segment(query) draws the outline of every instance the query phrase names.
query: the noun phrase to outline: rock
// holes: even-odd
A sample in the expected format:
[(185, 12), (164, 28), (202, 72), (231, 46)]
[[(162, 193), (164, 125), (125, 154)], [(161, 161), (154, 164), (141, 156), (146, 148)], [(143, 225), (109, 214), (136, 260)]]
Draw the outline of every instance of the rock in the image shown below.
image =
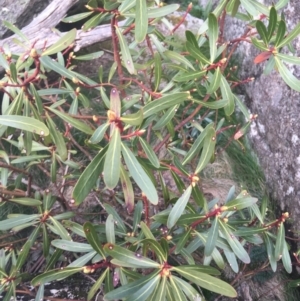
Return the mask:
[[(248, 106), (252, 113), (258, 114), (257, 120), (252, 124), (249, 136), (253, 146), (260, 160), (261, 165), (265, 173), (271, 197), (280, 208), (281, 211), (288, 211), (293, 221), (292, 230), (300, 229), (300, 221), (298, 217), (300, 212), (300, 123), (298, 122), (300, 111), (300, 94), (288, 87), (278, 73), (274, 71), (269, 75), (264, 75), (263, 72), (264, 63), (256, 65), (253, 62), (254, 57), (259, 53), (254, 47), (245, 42), (239, 49), (242, 69), (240, 73), (241, 79), (251, 76), (255, 77), (255, 81), (242, 87), (246, 97)], [(289, 31), (294, 28), (299, 21), (300, 7), (300, 2), (296, 0), (291, 0), (287, 7), (283, 10)], [(232, 20), (228, 22), (225, 31), (229, 39), (237, 37), (245, 30), (241, 26), (240, 22)], [(289, 68), (297, 78), (300, 78), (300, 66), (293, 66)], [(300, 39), (298, 38), (293, 45), (296, 50), (295, 56), (300, 56)], [(264, 1), (266, 5), (271, 2)]]
[[(255, 77), (254, 81), (242, 87), (242, 91), (246, 98), (246, 104), (253, 114), (258, 114), (258, 118), (252, 125), (249, 135), (253, 148), (259, 157), (260, 163), (265, 173), (271, 198), (279, 207), (281, 211), (288, 211), (293, 221), (292, 230), (300, 229), (300, 221), (298, 218), (300, 211), (300, 125), (298, 121), (300, 110), (299, 93), (289, 88), (277, 72), (273, 71), (270, 75), (263, 75), (265, 63), (255, 65), (253, 61), (259, 51), (248, 43), (243, 43), (238, 48), (240, 71), (240, 78), (243, 79), (250, 77)], [(290, 3), (283, 10), (289, 31), (294, 28), (299, 21), (300, 7), (300, 2), (296, 0), (290, 0)], [(228, 16), (224, 32), (227, 40), (232, 40), (242, 35), (246, 29), (245, 23)], [(300, 39), (298, 38), (293, 45), (296, 50), (295, 56), (300, 56)], [(300, 78), (300, 67), (294, 66), (289, 68), (297, 78)], [(266, 5), (272, 5), (272, 1), (261, 1)], [(200, 0), (201, 4), (205, 4), (208, 0)]]

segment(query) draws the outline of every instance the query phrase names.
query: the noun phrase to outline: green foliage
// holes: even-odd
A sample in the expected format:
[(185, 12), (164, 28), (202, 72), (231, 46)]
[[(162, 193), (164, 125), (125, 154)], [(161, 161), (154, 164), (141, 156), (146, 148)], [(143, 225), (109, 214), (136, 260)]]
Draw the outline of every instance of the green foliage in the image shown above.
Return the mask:
[[(269, 60), (266, 67), (269, 73), (275, 66), (285, 82), (299, 92), (299, 80), (286, 68), (285, 63), (300, 64), (300, 59), (280, 52), (300, 34), (300, 24), (287, 34), (284, 19), (278, 14), (276, 5), (269, 8), (256, 1), (221, 1), (212, 12), (206, 7), (207, 18), (196, 35), (187, 30), (185, 42), (164, 37), (156, 27), (178, 8), (177, 4), (159, 5), (160, 1), (133, 0), (103, 1), (90, 0), (87, 7), (89, 12), (65, 18), (64, 22), (75, 22), (88, 18), (83, 27), (85, 31), (105, 21), (111, 21), (112, 47), (115, 61), (110, 64), (107, 75), (99, 65), (99, 79), (91, 79), (73, 70), (77, 60), (91, 60), (103, 56), (102, 51), (76, 57), (72, 51), (76, 30), (72, 30), (50, 47), (42, 50), (32, 47), (21, 54), (11, 54), (7, 48), (1, 50), (0, 62), (6, 73), (0, 82), (0, 90), (4, 93), (0, 123), (1, 150), (0, 154), (1, 188), (1, 211), (12, 204), (33, 208), (30, 213), (10, 213), (0, 223), (0, 232), (26, 233), (27, 240), (23, 243), (8, 242), (0, 246), (0, 293), (5, 292), (5, 301), (15, 295), (17, 285), (25, 280), (25, 264), (36, 241), (41, 244), (46, 265), (30, 282), (37, 287), (36, 301), (44, 297), (44, 283), (66, 278), (76, 273), (97, 273), (98, 277), (86, 298), (91, 301), (103, 284), (106, 300), (204, 300), (206, 291), (230, 297), (238, 296), (235, 288), (218, 277), (227, 262), (235, 274), (239, 272), (241, 264), (251, 264), (250, 244), (264, 249), (274, 273), (280, 261), (289, 274), (293, 271), (286, 241), (284, 223), (289, 216), (286, 212), (274, 220), (267, 216), (267, 200), (253, 197), (245, 190), (236, 193), (234, 187), (229, 192), (223, 205), (218, 199), (206, 200), (200, 184), (203, 173), (209, 164), (214, 162), (221, 147), (228, 147), (231, 140), (239, 144), (256, 115), (249, 113), (234, 91), (236, 85), (245, 84), (253, 79), (240, 81), (229, 66), (232, 56), (230, 43), (225, 43), (220, 16), (236, 17), (244, 21), (249, 30), (243, 37), (232, 42), (237, 45), (246, 39), (262, 52), (255, 59), (255, 64)], [(97, 199), (102, 208), (103, 223), (90, 219), (77, 219), (76, 214), (84, 215), (84, 204), (91, 198)], [(232, 130), (233, 126), (225, 123), (234, 113), (236, 104), (244, 116), (245, 123)], [(33, 171), (38, 168), (46, 175), (47, 182), (44, 188), (38, 187)], [(10, 23), (4, 23), (23, 40), (28, 39)], [(89, 96), (91, 91), (101, 98), (102, 104), (94, 104)], [(69, 265), (61, 269), (56, 268), (62, 262), (62, 254), (68, 256)], [(83, 110), (91, 106), (98, 106), (93, 115), (84, 115)], [(168, 172), (176, 186), (171, 188), (165, 177)], [(119, 17), (127, 18), (125, 27), (118, 27)], [(256, 19), (257, 14), (263, 14), (266, 23)], [(49, 72), (57, 74), (54, 82), (50, 80)], [(237, 12), (240, 5), (246, 10), (247, 14)], [(72, 197), (63, 192), (71, 186)], [(128, 37), (131, 33), (134, 40), (130, 45)], [(63, 205), (58, 210), (57, 200)], [(184, 22), (184, 16), (178, 22)]]

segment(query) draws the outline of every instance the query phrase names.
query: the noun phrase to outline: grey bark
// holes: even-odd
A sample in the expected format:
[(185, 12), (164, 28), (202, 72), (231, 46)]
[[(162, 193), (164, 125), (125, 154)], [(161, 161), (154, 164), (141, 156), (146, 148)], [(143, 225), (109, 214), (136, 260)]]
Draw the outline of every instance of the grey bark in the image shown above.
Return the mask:
[[(61, 36), (57, 31), (53, 31), (53, 29), (63, 18), (67, 13), (70, 8), (80, 0), (53, 0), (41, 13), (26, 26), (21, 31), (27, 36), (30, 42), (24, 42), (24, 47), (29, 47), (35, 42), (35, 49), (42, 49), (46, 45), (48, 47), (55, 43)], [(88, 46), (105, 40), (111, 37), (111, 31), (107, 28), (111, 25), (101, 25), (96, 27), (92, 30), (87, 32), (80, 30), (77, 31), (75, 51), (77, 51)], [(25, 52), (23, 48), (14, 42), (14, 38), (20, 39), (16, 34), (0, 41), (0, 47), (8, 46), (11, 51), (16, 54)], [(120, 25), (124, 24), (124, 20)]]

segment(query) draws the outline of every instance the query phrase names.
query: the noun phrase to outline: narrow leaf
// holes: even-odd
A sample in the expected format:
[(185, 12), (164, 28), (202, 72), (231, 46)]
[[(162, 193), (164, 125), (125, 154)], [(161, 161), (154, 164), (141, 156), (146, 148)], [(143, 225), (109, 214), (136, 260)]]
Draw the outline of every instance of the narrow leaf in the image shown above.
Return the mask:
[(104, 181), (106, 185), (109, 189), (114, 189), (118, 183), (120, 177), (121, 151), (121, 141), (120, 132), (119, 128), (116, 127), (112, 135), (107, 152), (106, 151), (104, 166)]
[(45, 56), (55, 54), (65, 49), (71, 45), (74, 41), (76, 37), (77, 30), (74, 28), (65, 34), (55, 43), (47, 49), (42, 53), (42, 56)]
[(65, 113), (59, 111), (50, 107), (47, 107), (47, 109), (53, 113), (72, 126), (85, 133), (89, 135), (91, 135), (93, 134), (93, 130), (86, 124), (81, 121), (74, 118)]
[(120, 120), (125, 123), (136, 126), (139, 126), (143, 121), (143, 113), (142, 109), (135, 113), (124, 115), (121, 116)]
[(200, 157), (199, 162), (196, 168), (195, 173), (199, 173), (200, 171), (204, 169), (209, 162), (215, 151), (216, 137), (216, 133), (214, 128), (212, 127), (210, 127), (207, 131), (204, 142), (204, 146)]
[(15, 115), (1, 115), (0, 118), (0, 124), (3, 125), (11, 127), (20, 129), (26, 131), (32, 132), (44, 137), (49, 135), (49, 131), (45, 124), (40, 121), (30, 117)]
[(31, 282), (33, 286), (35, 286), (43, 284), (57, 280), (61, 280), (66, 278), (76, 273), (81, 271), (84, 268), (80, 267), (73, 267), (69, 268), (65, 268), (53, 270), (46, 272), (35, 277)]
[(122, 60), (127, 70), (130, 74), (135, 74), (136, 72), (130, 52), (127, 42), (125, 38), (122, 33), (118, 27), (115, 27), (116, 33), (118, 37), (121, 50), (122, 58)]
[(158, 168), (160, 167), (160, 163), (157, 157), (152, 148), (145, 140), (140, 137), (139, 138), (139, 142), (140, 142), (143, 149), (152, 165)]
[(213, 63), (213, 62), (216, 58), (217, 48), (217, 43), (219, 31), (218, 26), (218, 21), (216, 17), (213, 13), (210, 13), (208, 19), (208, 34), (209, 38), (210, 56), (210, 62)]
[(216, 245), (216, 241), (218, 237), (218, 230), (219, 228), (218, 217), (216, 216), (212, 223), (211, 227), (209, 230), (207, 237), (207, 241), (205, 245), (205, 251), (204, 249), (205, 256), (210, 256), (212, 253)]
[(152, 204), (157, 204), (158, 202), (158, 195), (156, 189), (153, 184), (152, 182), (134, 155), (131, 151), (126, 145), (122, 143), (122, 153), (126, 164), (128, 168), (131, 175), (139, 187), (142, 191), (147, 197)]
[(100, 241), (97, 233), (92, 223), (88, 222), (87, 222), (83, 225), (83, 229), (86, 237), (89, 243), (95, 251), (96, 251), (103, 257), (101, 258), (106, 258)]
[(97, 128), (91, 137), (89, 141), (90, 143), (95, 144), (100, 143), (102, 140), (107, 130), (110, 125), (109, 123), (105, 123), (103, 124)]
[(173, 227), (184, 211), (187, 204), (190, 198), (190, 197), (192, 190), (192, 185), (190, 185), (185, 191), (181, 197), (177, 200), (169, 215), (167, 223), (167, 226), (169, 229)]
[[(300, 92), (300, 80), (298, 80), (286, 66), (275, 56), (274, 58), (275, 58), (276, 65), (281, 76), (287, 85), (289, 86), (296, 91)], [(1, 116), (0, 118), (0, 124), (1, 122)]]
[(225, 236), (227, 240), (227, 241), (235, 254), (239, 259), (245, 263), (250, 263), (250, 258), (248, 254), (243, 247), (239, 241), (234, 235), (231, 231), (229, 227), (221, 220), (219, 218), (219, 223), (220, 229)]
[(124, 195), (125, 202), (127, 210), (130, 214), (133, 210), (134, 206), (134, 192), (131, 180), (130, 179), (128, 173), (125, 169), (123, 165), (121, 164), (120, 174), (120, 178)]
[[(145, 257), (138, 253), (135, 253), (117, 245), (111, 244), (109, 243), (104, 246), (104, 251), (115, 259), (117, 259), (119, 263), (125, 263), (121, 265), (123, 266), (127, 266), (139, 268), (157, 268), (161, 265), (160, 264), (146, 257)], [(112, 260), (113, 264), (114, 260)]]
[(85, 169), (79, 178), (75, 186), (73, 191), (72, 196), (75, 201), (75, 205), (77, 205), (81, 204), (94, 186), (103, 169), (105, 155), (107, 148), (103, 149), (99, 152)]
[(148, 22), (147, 9), (147, 5), (146, 0), (136, 0), (135, 17), (135, 39), (137, 43), (139, 43), (143, 42), (146, 36), (148, 28)]
[(144, 118), (146, 118), (161, 111), (165, 109), (167, 109), (174, 105), (182, 103), (185, 100), (190, 98), (190, 93), (188, 92), (177, 92), (177, 93), (166, 95), (149, 103), (145, 106), (143, 110), (144, 114)]
[(237, 294), (233, 287), (231, 286), (227, 283), (221, 280), (204, 273), (198, 272), (191, 270), (192, 271), (181, 269), (179, 265), (179, 267), (174, 267), (173, 269), (185, 278), (194, 283), (206, 289), (219, 294), (233, 298), (237, 296)]

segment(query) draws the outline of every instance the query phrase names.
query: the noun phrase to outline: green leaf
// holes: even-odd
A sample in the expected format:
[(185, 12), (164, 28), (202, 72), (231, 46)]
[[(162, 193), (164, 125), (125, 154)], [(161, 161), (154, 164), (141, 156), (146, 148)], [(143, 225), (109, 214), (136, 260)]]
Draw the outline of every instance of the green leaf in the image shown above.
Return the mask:
[(143, 253), (146, 254), (149, 249), (153, 251), (157, 256), (161, 264), (167, 261), (168, 254), (164, 251), (160, 244), (155, 240), (157, 239), (148, 238), (141, 241), (141, 242), (143, 245)]
[(165, 276), (162, 276), (160, 282), (158, 283), (156, 288), (155, 288), (153, 293), (150, 299), (147, 300), (151, 301), (163, 301), (167, 300), (165, 299), (167, 287), (167, 279), (169, 279)]
[(281, 222), (279, 228), (278, 226), (276, 241), (275, 248), (275, 252), (274, 257), (275, 255), (275, 260), (278, 260), (282, 258), (284, 247), (286, 242), (285, 241), (285, 231), (284, 224), (285, 223)]
[(208, 131), (212, 126), (213, 128), (213, 123), (210, 124), (206, 126), (206, 127), (197, 138), (194, 142), (192, 146), (184, 158), (182, 162), (183, 166), (184, 165), (191, 161), (200, 151), (200, 150), (202, 147), (204, 140), (208, 133)]
[(192, 57), (196, 59), (200, 62), (206, 65), (210, 65), (210, 62), (202, 52), (199, 47), (197, 47), (192, 43), (187, 41), (186, 44), (186, 48), (189, 53)]
[(176, 202), (169, 215), (167, 223), (167, 226), (169, 229), (173, 227), (184, 211), (187, 204), (190, 198), (192, 190), (192, 185), (189, 185), (188, 187), (183, 194)]
[(117, 118), (119, 118), (121, 113), (121, 103), (119, 95), (119, 91), (118, 93), (117, 89), (113, 88), (110, 93), (110, 110), (112, 110), (115, 114)]
[(40, 286), (36, 294), (35, 301), (39, 301), (43, 300), (44, 294), (44, 285), (40, 285)]
[(201, 104), (201, 105), (210, 109), (216, 110), (224, 107), (228, 105), (228, 100), (226, 99), (222, 99), (214, 101), (206, 102), (200, 101), (194, 98), (192, 100), (196, 103)]
[(195, 172), (196, 174), (203, 170), (209, 162), (214, 153), (215, 149), (216, 141), (216, 132), (214, 128), (213, 127), (209, 127), (211, 128), (208, 128), (207, 133), (205, 136), (203, 149), (200, 157), (199, 162), (196, 168)]
[(168, 109), (172, 106), (179, 104), (186, 100), (190, 98), (190, 93), (188, 92), (178, 92), (176, 93), (175, 93), (163, 96), (162, 97), (151, 102), (145, 105), (143, 110), (144, 114), (144, 118), (146, 118), (161, 111), (165, 109)]
[(186, 67), (188, 67), (192, 69), (193, 70), (195, 70), (194, 66), (193, 66), (189, 60), (188, 60), (183, 56), (181, 54), (174, 51), (167, 50), (162, 54), (171, 60), (177, 63), (183, 64)]
[(61, 20), (61, 22), (68, 23), (74, 23), (86, 18), (92, 14), (93, 14), (93, 11), (89, 12), (80, 13), (72, 16), (70, 16), (65, 18)]
[(120, 132), (119, 128), (116, 127), (112, 135), (107, 152), (106, 151), (104, 166), (104, 181), (107, 187), (111, 190), (115, 188), (118, 183), (120, 177), (121, 151), (121, 141)]
[(250, 258), (248, 254), (243, 247), (239, 241), (234, 235), (231, 231), (229, 227), (220, 219), (218, 219), (220, 229), (225, 236), (227, 241), (235, 254), (241, 261), (247, 264), (250, 263)]
[(210, 62), (213, 63), (213, 62), (216, 58), (217, 48), (217, 42), (219, 33), (218, 22), (217, 18), (216, 17), (213, 13), (210, 13), (208, 17), (208, 34), (209, 38), (210, 56)]
[(279, 47), (277, 46), (283, 41), (286, 31), (286, 24), (284, 20), (280, 20), (279, 23), (276, 36), (275, 41), (275, 47)]
[(81, 256), (75, 260), (70, 264), (66, 267), (82, 267), (84, 266), (90, 261), (97, 255), (97, 252), (93, 250), (89, 252), (82, 256)]
[(91, 53), (84, 55), (79, 56), (75, 56), (74, 60), (87, 61), (97, 59), (101, 57), (102, 55), (103, 57), (104, 51), (96, 51), (98, 52)]
[(179, 239), (176, 243), (176, 245), (175, 254), (176, 254), (180, 253), (184, 247), (185, 247), (186, 243), (191, 236), (192, 229), (190, 226), (189, 228), (185, 230), (185, 231), (181, 236), (180, 234)]
[(49, 271), (39, 275), (34, 278), (31, 282), (33, 286), (35, 286), (43, 284), (57, 280), (61, 280), (66, 278), (74, 274), (83, 270), (83, 268), (81, 267), (73, 267), (69, 268), (63, 268)]
[(82, 29), (82, 30), (86, 32), (87, 31), (91, 29), (96, 27), (97, 25), (101, 23), (101, 22), (107, 15), (107, 13), (98, 13), (92, 17), (83, 24)]
[(85, 133), (89, 135), (91, 135), (93, 134), (93, 130), (86, 124), (81, 121), (69, 116), (68, 114), (64, 113), (50, 107), (47, 107), (47, 109), (53, 113), (72, 126)]
[(148, 28), (148, 22), (147, 9), (147, 5), (146, 0), (136, 0), (135, 17), (135, 39), (137, 43), (139, 43), (143, 42), (146, 36)]
[(117, 259), (118, 261), (122, 266), (136, 268), (159, 268), (160, 264), (144, 256), (143, 256), (137, 252), (137, 253), (132, 252), (125, 248), (121, 247), (120, 246), (109, 243), (104, 246), (104, 251), (109, 255), (113, 257), (112, 264), (114, 261), (114, 259)]
[(156, 277), (152, 279), (145, 285), (141, 288), (135, 292), (130, 296), (130, 300), (135, 301), (144, 301), (149, 300), (148, 298), (157, 287), (158, 284), (162, 276), (158, 275)]
[(177, 74), (173, 79), (174, 81), (179, 82), (186, 82), (190, 80), (194, 80), (195, 81), (202, 78), (207, 72), (206, 70), (202, 70), (198, 71), (188, 72), (181, 74)]
[(17, 198), (9, 199), (9, 201), (14, 203), (26, 206), (39, 206), (43, 203), (42, 202), (36, 199), (24, 197), (22, 198)]
[(0, 229), (1, 231), (5, 231), (17, 226), (33, 221), (39, 218), (40, 216), (40, 214), (33, 214), (29, 215), (24, 215), (12, 218), (7, 219), (2, 221), (0, 221)]
[(143, 121), (143, 113), (142, 109), (136, 112), (136, 113), (124, 115), (120, 117), (120, 120), (125, 123), (136, 126), (142, 125), (141, 124)]
[(216, 245), (216, 241), (218, 237), (218, 230), (219, 228), (218, 217), (216, 216), (212, 223), (212, 224), (208, 232), (207, 239), (207, 241), (205, 245), (205, 251), (204, 249), (205, 256), (210, 256), (212, 253)]
[(288, 274), (292, 273), (292, 264), (291, 259), (288, 248), (288, 244), (285, 242), (284, 244), (282, 256), (282, 261), (285, 269)]
[(109, 214), (106, 220), (105, 226), (106, 232), (106, 238), (108, 243), (115, 244), (115, 236), (114, 221), (113, 216), (110, 214)]
[(109, 271), (109, 268), (108, 268), (103, 272), (102, 273), (95, 283), (93, 285), (90, 290), (88, 294), (87, 299), (89, 301), (93, 298), (97, 291), (100, 289), (101, 285), (103, 282), (106, 276), (108, 271)]
[(210, 84), (207, 90), (207, 94), (212, 94), (220, 87), (221, 77), (222, 73), (221, 72), (220, 67), (217, 67), (213, 76), (211, 79)]
[(127, 211), (130, 213), (131, 213), (134, 207), (134, 192), (133, 188), (132, 183), (130, 180), (128, 173), (125, 169), (123, 165), (121, 163), (120, 178), (124, 195), (125, 202)]
[(300, 32), (300, 23), (298, 23), (295, 27), (282, 41), (277, 44), (276, 45), (277, 48), (280, 48), (287, 45), (291, 42), (297, 37), (299, 36)]
[(255, 6), (248, 0), (240, 0), (242, 5), (248, 13), (254, 17), (258, 15), (258, 12)]
[[(147, 10), (147, 14), (149, 19), (154, 18), (158, 18), (163, 17), (172, 13), (178, 9), (181, 6), (177, 4), (170, 4), (172, 5), (168, 5), (157, 8), (152, 8)], [(136, 14), (128, 12), (127, 14), (124, 10), (124, 13), (121, 14), (126, 17), (133, 18), (136, 16), (134, 15)]]
[(105, 123), (103, 124), (97, 128), (91, 137), (89, 141), (90, 143), (95, 144), (100, 143), (102, 140), (104, 136), (106, 131), (110, 125), (109, 123)]
[(126, 39), (125, 38), (118, 27), (115, 27), (116, 33), (118, 37), (121, 50), (122, 60), (127, 70), (130, 74), (135, 74), (136, 72), (133, 62)]
[(231, 90), (231, 88), (227, 81), (223, 75), (221, 75), (221, 81), (220, 85), (222, 97), (223, 99), (228, 100), (228, 104), (226, 105), (224, 109), (226, 116), (230, 116), (234, 111), (234, 96)]
[(159, 87), (161, 81), (162, 73), (162, 64), (160, 54), (157, 52), (155, 52), (154, 57), (154, 91), (156, 91), (160, 88)]
[(271, 269), (272, 267), (273, 272), (276, 272), (277, 268), (277, 260), (275, 259), (274, 252), (274, 247), (272, 242), (267, 232), (265, 232), (264, 234), (263, 232), (264, 240), (266, 246), (268, 257), (270, 263)]
[(280, 53), (277, 53), (276, 56), (277, 57), (283, 61), (285, 61), (287, 63), (295, 65), (300, 65), (300, 58), (298, 57), (296, 57)]
[(152, 148), (145, 140), (140, 137), (139, 138), (139, 142), (140, 142), (143, 149), (149, 160), (154, 167), (158, 168), (160, 167), (160, 163), (157, 157)]
[(64, 67), (60, 64), (49, 57), (47, 56), (42, 56), (44, 57), (40, 57), (40, 61), (44, 67), (45, 67), (56, 72), (62, 76), (72, 80), (74, 78), (76, 78), (75, 74), (71, 71)]
[(90, 244), (76, 242), (62, 239), (55, 239), (51, 241), (51, 244), (55, 247), (66, 251), (73, 252), (84, 253), (89, 252), (94, 250)]
[(194, 283), (206, 289), (219, 294), (233, 298), (237, 296), (237, 294), (233, 287), (227, 283), (217, 278), (216, 278), (204, 273), (198, 272), (192, 269), (191, 270), (183, 269), (179, 266), (180, 267), (173, 267), (172, 270), (174, 270), (179, 273), (179, 274), (193, 283)]
[(50, 135), (56, 147), (56, 149), (60, 156), (63, 161), (67, 159), (68, 152), (67, 149), (66, 144), (63, 137), (62, 133), (57, 130), (57, 127), (54, 122), (46, 112), (47, 123), (50, 133)]
[(249, 194), (248, 196), (235, 199), (230, 201), (226, 203), (226, 207), (227, 207), (226, 211), (234, 211), (243, 209), (251, 206), (257, 202), (259, 200), (256, 198), (250, 197)]
[(14, 63), (11, 63), (9, 67), (10, 67), (10, 75), (13, 81), (13, 82), (18, 83), (17, 75), (17, 71), (16, 66)]
[(269, 22), (267, 30), (268, 40), (269, 41), (270, 41), (272, 37), (276, 27), (277, 23), (277, 12), (274, 6), (272, 6), (270, 10), (269, 17)]
[(141, 227), (141, 229), (143, 233), (147, 239), (156, 240), (156, 239), (151, 231), (147, 225), (142, 221), (140, 225)]
[(276, 10), (278, 10), (282, 8), (288, 4), (289, 0), (279, 0), (275, 5)]
[(187, 299), (182, 290), (180, 286), (174, 281), (173, 276), (172, 274), (170, 278), (169, 276), (169, 283), (167, 283), (167, 290), (169, 290), (170, 292), (166, 294), (170, 294), (171, 296), (170, 300), (174, 300), (187, 301)]
[(149, 200), (154, 205), (158, 203), (158, 195), (155, 187), (150, 179), (134, 155), (131, 151), (126, 145), (122, 143), (122, 153), (126, 164), (129, 170), (130, 174), (133, 178), (139, 187)]
[(49, 237), (46, 225), (45, 224), (45, 223), (42, 224), (43, 232), (43, 254), (46, 259), (49, 254), (50, 244), (50, 242)]
[(27, 36), (13, 24), (5, 20), (2, 21), (2, 22), (4, 26), (13, 32), (18, 36), (24, 41), (26, 42), (30, 42)]
[(262, 21), (258, 20), (256, 22), (256, 27), (257, 31), (259, 34), (261, 38), (267, 47), (269, 39), (268, 38), (268, 34), (267, 29)]
[(177, 109), (178, 106), (175, 105), (175, 106), (170, 107), (165, 113), (152, 128), (154, 131), (159, 130), (167, 125), (172, 119), (175, 116)]
[(65, 49), (71, 45), (74, 41), (76, 37), (77, 30), (75, 28), (69, 31), (65, 34), (55, 43), (47, 49), (42, 53), (42, 56), (46, 56), (50, 55), (55, 54)]
[(106, 257), (97, 233), (95, 229), (93, 224), (89, 222), (86, 222), (83, 226), (84, 232), (87, 240), (94, 250), (99, 254), (105, 259)]
[(38, 134), (44, 137), (49, 135), (49, 131), (45, 124), (31, 117), (22, 116), (16, 115), (1, 115), (0, 118), (0, 124), (11, 127), (16, 128)]
[[(276, 65), (281, 76), (287, 85), (289, 86), (296, 91), (300, 92), (300, 80), (298, 80), (286, 66), (275, 56), (274, 58), (275, 58)], [(1, 122), (1, 116), (0, 118), (0, 124)]]
[(127, 232), (126, 226), (125, 225), (122, 219), (114, 208), (115, 207), (108, 205), (110, 204), (104, 204), (105, 209), (107, 213), (112, 215), (113, 216), (116, 223), (116, 227), (120, 230), (121, 230), (122, 233), (126, 234)]
[(52, 226), (48, 224), (47, 225), (51, 230), (53, 232), (57, 234), (63, 239), (69, 241), (71, 240), (70, 234), (68, 232), (62, 225), (62, 224), (51, 216), (49, 216), (49, 218), (51, 221), (53, 225), (54, 226)]
[(237, 259), (234, 252), (229, 251), (225, 250), (224, 249), (224, 254), (232, 270), (236, 273), (240, 272), (239, 271), (239, 265), (237, 261)]
[(72, 196), (75, 201), (75, 205), (78, 205), (82, 203), (87, 195), (89, 194), (92, 188), (93, 188), (103, 169), (103, 167), (105, 155), (107, 148), (104, 148), (99, 152), (85, 169), (79, 178), (75, 186), (73, 191)]

